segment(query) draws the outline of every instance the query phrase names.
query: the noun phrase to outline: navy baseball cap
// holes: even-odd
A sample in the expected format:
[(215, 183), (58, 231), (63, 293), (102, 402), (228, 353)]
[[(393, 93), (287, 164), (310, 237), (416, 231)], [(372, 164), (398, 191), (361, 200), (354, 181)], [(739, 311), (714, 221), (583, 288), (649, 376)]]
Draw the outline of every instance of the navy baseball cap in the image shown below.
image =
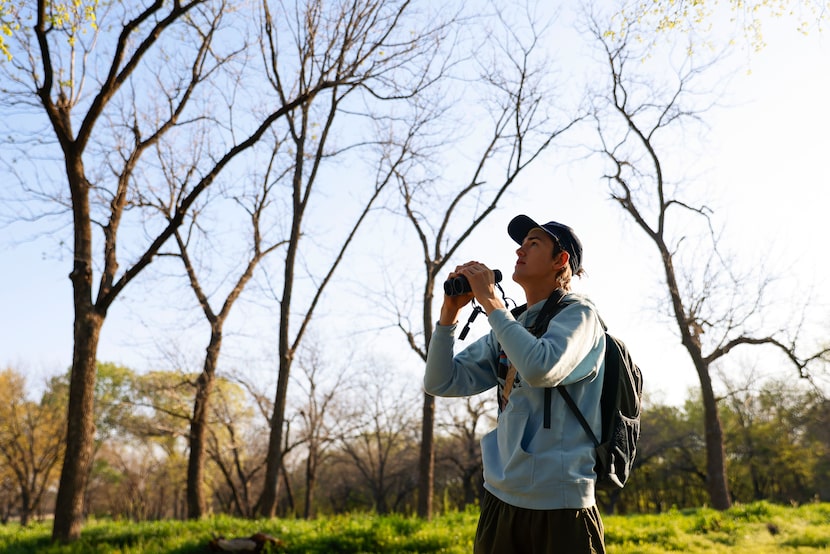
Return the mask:
[(563, 249), (569, 253), (569, 263), (573, 275), (576, 275), (581, 267), (582, 259), (582, 245), (572, 228), (566, 225), (553, 221), (543, 224), (539, 224), (526, 215), (518, 215), (511, 220), (508, 226), (508, 234), (514, 241), (521, 245), (530, 230), (536, 228), (540, 228), (556, 240)]

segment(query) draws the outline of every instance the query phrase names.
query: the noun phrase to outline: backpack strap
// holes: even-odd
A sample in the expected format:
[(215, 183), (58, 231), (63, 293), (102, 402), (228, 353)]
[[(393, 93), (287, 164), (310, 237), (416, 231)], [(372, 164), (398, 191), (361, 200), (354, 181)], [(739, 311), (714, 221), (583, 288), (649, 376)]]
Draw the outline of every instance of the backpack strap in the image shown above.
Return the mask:
[[(537, 315), (533, 325), (529, 330), (534, 336), (539, 337), (543, 335), (547, 328), (552, 318), (567, 305), (561, 302), (566, 294), (565, 289), (557, 288), (551, 294), (546, 301)], [(550, 387), (544, 388), (544, 428), (550, 428), (551, 424), (551, 404), (552, 396)], [(511, 312), (514, 318), (518, 318), (523, 313), (527, 310), (527, 303), (512, 309)]]
[[(581, 425), (591, 439), (596, 447), (597, 447), (601, 444), (573, 399), (566, 389), (562, 386), (557, 386), (556, 388), (579, 421)], [(545, 409), (545, 428), (550, 428), (550, 400), (551, 402), (550, 388), (545, 388), (545, 400), (546, 404)]]
[[(556, 289), (547, 300), (540, 311), (533, 326), (532, 333), (538, 337), (544, 333), (551, 319), (568, 304), (560, 302), (566, 294), (563, 289)], [(600, 443), (595, 434), (573, 399), (563, 385), (555, 387), (559, 392), (588, 435), (597, 447)], [(543, 425), (545, 429), (550, 429), (552, 420), (552, 387), (546, 387), (544, 393)], [(600, 320), (604, 329), (606, 324)]]
[[(567, 305), (560, 302), (566, 294), (565, 290), (558, 288), (552, 292), (539, 312), (531, 329), (531, 333), (537, 337), (542, 336), (546, 331), (551, 319)], [(552, 415), (551, 410), (552, 395), (550, 386), (544, 389), (544, 405), (543, 420), (544, 428), (550, 428)]]
[(560, 303), (566, 294), (565, 289), (557, 288), (551, 294), (548, 298), (535, 319), (531, 332), (534, 336), (539, 337), (546, 331), (551, 319), (567, 305)]
[(543, 427), (546, 429), (550, 429), (551, 425), (552, 415), (552, 398), (551, 387), (545, 387), (544, 392), (544, 400), (543, 423)]

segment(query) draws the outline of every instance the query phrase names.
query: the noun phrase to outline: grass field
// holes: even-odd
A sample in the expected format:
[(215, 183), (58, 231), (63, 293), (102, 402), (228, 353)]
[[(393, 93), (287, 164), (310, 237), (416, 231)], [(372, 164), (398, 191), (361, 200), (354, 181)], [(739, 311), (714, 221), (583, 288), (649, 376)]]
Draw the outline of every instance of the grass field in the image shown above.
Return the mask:
[[(476, 511), (439, 515), (430, 522), (403, 516), (377, 516), (362, 514), (317, 519), (313, 521), (279, 519), (254, 521), (217, 517), (195, 522), (169, 521), (132, 523), (94, 520), (87, 523), (79, 541), (70, 545), (50, 545), (51, 525), (45, 522), (35, 523), (24, 529), (15, 524), (0, 526), (0, 554), (192, 554), (209, 552), (208, 543), (216, 537), (247, 537), (256, 532), (263, 532), (280, 539), (284, 545), (270, 552), (321, 554), (394, 553), (470, 553), (477, 519)], [(761, 502), (736, 506), (724, 513), (704, 508), (670, 512), (658, 515), (605, 516), (607, 550), (611, 554), (648, 554), (668, 552), (754, 554), (827, 552), (830, 548), (830, 504), (814, 504), (797, 507), (786, 507)]]

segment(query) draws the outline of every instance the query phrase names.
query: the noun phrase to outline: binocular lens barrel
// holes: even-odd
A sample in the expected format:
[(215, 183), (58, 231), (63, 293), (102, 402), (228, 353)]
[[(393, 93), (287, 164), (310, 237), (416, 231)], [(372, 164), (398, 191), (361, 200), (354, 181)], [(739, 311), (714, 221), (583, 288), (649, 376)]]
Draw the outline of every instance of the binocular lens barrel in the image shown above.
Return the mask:
[[(456, 296), (471, 292), (471, 287), (466, 277), (462, 276), (458, 276), (447, 280), (444, 283), (444, 291), (447, 296)], [(501, 281), (502, 277), (502, 273), (498, 270), (493, 270), (495, 282), (497, 283)]]

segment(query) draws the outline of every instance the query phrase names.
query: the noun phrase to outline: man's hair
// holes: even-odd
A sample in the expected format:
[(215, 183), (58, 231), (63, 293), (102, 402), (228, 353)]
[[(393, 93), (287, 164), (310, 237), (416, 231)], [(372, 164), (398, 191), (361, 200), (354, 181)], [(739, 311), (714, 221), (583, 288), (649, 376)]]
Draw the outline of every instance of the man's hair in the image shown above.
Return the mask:
[[(556, 274), (555, 279), (558, 287), (568, 291), (571, 289), (570, 285), (573, 275), (570, 263), (566, 263)], [(560, 244), (558, 239), (552, 236), (551, 237), (553, 244), (552, 257), (555, 258), (565, 251)], [(583, 275), (584, 271), (581, 267), (577, 272), (577, 276)]]

